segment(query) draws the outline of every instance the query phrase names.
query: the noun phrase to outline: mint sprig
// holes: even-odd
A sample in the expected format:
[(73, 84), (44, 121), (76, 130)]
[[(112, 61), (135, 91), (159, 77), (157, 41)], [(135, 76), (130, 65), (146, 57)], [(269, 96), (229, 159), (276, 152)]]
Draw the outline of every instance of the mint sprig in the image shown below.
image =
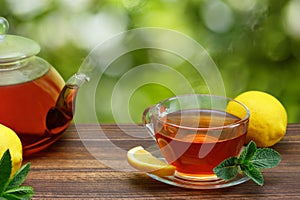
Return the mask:
[(30, 163), (28, 163), (23, 166), (16, 172), (12, 178), (10, 178), (12, 170), (12, 166), (11, 155), (9, 149), (4, 152), (4, 153), (0, 161), (0, 199), (3, 200), (29, 200), (33, 196), (34, 192), (33, 188), (29, 186), (21, 186), (25, 180), (30, 170)]
[(263, 176), (260, 170), (268, 168), (272, 168), (276, 166), (280, 163), (281, 159), (280, 154), (276, 151), (270, 148), (257, 148), (255, 142), (251, 141), (243, 150), (239, 157), (231, 157), (223, 161), (217, 166), (213, 170), (216, 175), (220, 178), (225, 180), (229, 180), (233, 178), (241, 171), (250, 178), (256, 183), (261, 186), (264, 184)]

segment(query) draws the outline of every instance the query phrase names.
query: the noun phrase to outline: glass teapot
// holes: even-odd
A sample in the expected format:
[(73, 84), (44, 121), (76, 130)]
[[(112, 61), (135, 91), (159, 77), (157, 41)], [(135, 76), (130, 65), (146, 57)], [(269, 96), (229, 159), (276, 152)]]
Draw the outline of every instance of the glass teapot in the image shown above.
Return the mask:
[(8, 27), (8, 23), (5, 18), (0, 17), (0, 123), (14, 130), (20, 138), (23, 146), (23, 154), (26, 156), (44, 149), (53, 143), (59, 138), (70, 123), (73, 117), (76, 94), (80, 86), (89, 79), (85, 74), (75, 74), (65, 83), (61, 76), (51, 65), (41, 58), (36, 56), (39, 52), (40, 48), (38, 44), (32, 40), (19, 36), (6, 34)]

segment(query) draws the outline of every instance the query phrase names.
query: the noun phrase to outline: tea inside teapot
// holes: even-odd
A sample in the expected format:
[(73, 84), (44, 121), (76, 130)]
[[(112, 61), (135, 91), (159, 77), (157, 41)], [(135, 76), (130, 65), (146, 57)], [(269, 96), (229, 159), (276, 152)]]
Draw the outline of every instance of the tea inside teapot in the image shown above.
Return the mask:
[(34, 80), (22, 83), (10, 85), (4, 85), (0, 86), (0, 94), (2, 98), (0, 100), (0, 123), (1, 123), (11, 128), (17, 133), (21, 140), (23, 146), (24, 154), (27, 154), (27, 149), (31, 149), (37, 142), (41, 142), (43, 139), (48, 137), (47, 129), (45, 125), (45, 117), (47, 114), (48, 110), (55, 106), (57, 97), (64, 86), (64, 82), (53, 68), (50, 68), (48, 72), (42, 76)]
[[(0, 119), (0, 123), (9, 127), (17, 133), (21, 140), (23, 147), (23, 154), (26, 156), (39, 151), (49, 146), (59, 138), (70, 123), (73, 117), (75, 102), (75, 98), (79, 87), (90, 78), (82, 74), (76, 74), (69, 79), (66, 84), (57, 71), (48, 63), (35, 55), (39, 52), (39, 45), (31, 40), (19, 36), (7, 35), (1, 31), (6, 29), (0, 28)], [(4, 22), (8, 24), (5, 19), (0, 18), (0, 27), (2, 27)]]

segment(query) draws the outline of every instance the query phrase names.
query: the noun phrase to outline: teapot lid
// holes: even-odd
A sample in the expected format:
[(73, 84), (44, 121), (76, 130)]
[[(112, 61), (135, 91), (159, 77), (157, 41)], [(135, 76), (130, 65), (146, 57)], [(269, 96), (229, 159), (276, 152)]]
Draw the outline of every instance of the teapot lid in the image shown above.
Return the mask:
[(9, 26), (9, 24), (5, 18), (1, 17), (0, 18), (0, 63), (3, 62), (9, 62), (18, 60), (38, 54), (40, 50), (40, 46), (34, 41), (30, 39), (24, 37), (13, 35), (5, 34), (8, 30)]

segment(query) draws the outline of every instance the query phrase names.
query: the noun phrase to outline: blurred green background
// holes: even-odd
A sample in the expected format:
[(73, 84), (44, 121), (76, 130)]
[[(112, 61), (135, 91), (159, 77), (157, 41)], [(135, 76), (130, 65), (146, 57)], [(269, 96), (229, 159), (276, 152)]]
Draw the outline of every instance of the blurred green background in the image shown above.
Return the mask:
[[(214, 60), (220, 71), (229, 97), (234, 97), (247, 90), (258, 90), (267, 92), (278, 98), (284, 105), (288, 113), (288, 123), (300, 122), (300, 11), (300, 0), (182, 0), (28, 0), (24, 1), (16, 0), (0, 0), (0, 15), (6, 18), (10, 24), (9, 33), (16, 34), (31, 38), (41, 44), (41, 51), (39, 56), (45, 59), (55, 67), (66, 80), (77, 71), (85, 58), (94, 47), (117, 33), (139, 27), (161, 27), (179, 31), (191, 37), (201, 44), (209, 53)], [(115, 122), (110, 107), (112, 89), (124, 73), (135, 66), (149, 62), (151, 55), (150, 51), (132, 52), (131, 61), (126, 66), (119, 68), (113, 66), (106, 71), (101, 81), (101, 87), (97, 92), (97, 101), (102, 103), (96, 106), (100, 122), (105, 123)], [(141, 114), (144, 108), (163, 99), (175, 95), (168, 88), (155, 84), (148, 84), (137, 89), (131, 96), (129, 108), (133, 121), (140, 122)], [(207, 93), (207, 89), (200, 78), (195, 76), (192, 68), (186, 66), (181, 62), (180, 66), (175, 66), (176, 70), (183, 74), (191, 83), (197, 93)], [(172, 65), (171, 61), (165, 64)], [(184, 87), (181, 93), (185, 93)], [(171, 81), (172, 77), (168, 76)]]

